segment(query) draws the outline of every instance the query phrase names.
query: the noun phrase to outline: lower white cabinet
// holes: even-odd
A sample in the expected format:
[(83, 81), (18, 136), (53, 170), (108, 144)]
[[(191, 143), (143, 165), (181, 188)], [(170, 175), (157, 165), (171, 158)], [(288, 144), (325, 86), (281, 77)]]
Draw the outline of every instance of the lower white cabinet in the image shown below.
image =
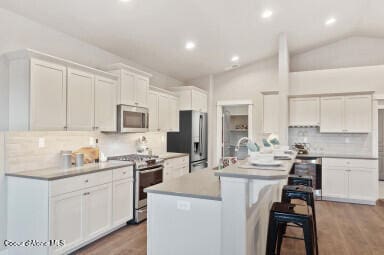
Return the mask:
[(125, 223), (133, 218), (133, 179), (129, 178), (114, 182), (113, 185), (113, 226), (118, 226)]
[(168, 159), (166, 159), (164, 163), (163, 178), (163, 182), (167, 182), (168, 181), (179, 177), (189, 173), (189, 156), (185, 156), (181, 157)]
[(54, 241), (60, 239), (65, 240), (65, 245), (59, 248), (52, 248), (55, 254), (59, 254), (65, 251), (77, 246), (82, 242), (84, 235), (84, 221), (83, 223), (84, 215), (84, 191), (77, 191), (68, 193), (57, 196), (50, 199), (50, 220), (49, 224), (50, 228), (50, 235)]
[(368, 204), (375, 204), (378, 197), (378, 160), (350, 159), (330, 159), (324, 157), (322, 167), (322, 194), (324, 199), (329, 200)]
[(29, 250), (25, 248), (13, 247), (9, 249), (9, 254), (64, 254), (69, 253), (99, 238), (124, 225), (133, 218), (133, 167), (125, 167), (51, 181), (19, 178), (20, 177), (7, 177), (9, 203), (8, 204), (9, 226), (8, 236), (9, 240), (37, 240), (41, 241), (56, 240), (65, 240), (64, 246), (41, 247)]

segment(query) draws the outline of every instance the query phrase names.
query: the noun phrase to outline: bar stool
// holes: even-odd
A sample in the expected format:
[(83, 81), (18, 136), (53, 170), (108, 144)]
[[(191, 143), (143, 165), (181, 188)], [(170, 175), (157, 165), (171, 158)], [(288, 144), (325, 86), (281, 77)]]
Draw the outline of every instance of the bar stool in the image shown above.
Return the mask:
[(291, 174), (288, 178), (288, 185), (302, 185), (306, 186), (313, 187), (313, 183), (312, 176), (293, 175), (292, 175)]
[[(314, 224), (313, 219), (312, 210), (310, 206), (303, 205), (287, 204), (288, 203), (275, 202), (272, 206), (270, 213), (267, 241), (266, 255), (276, 255), (276, 247), (277, 249), (277, 254), (279, 255), (281, 250), (281, 246), (283, 238), (293, 238), (297, 239), (304, 240), (305, 244), (306, 254), (309, 255), (318, 255), (317, 248), (317, 240), (314, 233)], [(292, 237), (284, 236), (283, 231), (283, 226), (289, 223), (292, 223), (303, 229), (304, 237), (303, 239)]]

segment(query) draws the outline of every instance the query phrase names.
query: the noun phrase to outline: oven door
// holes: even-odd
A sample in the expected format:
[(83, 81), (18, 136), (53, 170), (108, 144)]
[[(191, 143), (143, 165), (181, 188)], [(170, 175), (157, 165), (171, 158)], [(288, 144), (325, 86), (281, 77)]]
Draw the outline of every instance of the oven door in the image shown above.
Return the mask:
[(147, 205), (147, 193), (144, 192), (145, 187), (146, 188), (160, 183), (163, 182), (163, 166), (159, 166), (161, 167), (150, 168), (152, 169), (141, 170), (137, 170), (136, 173), (136, 180), (135, 201), (135, 208), (138, 209), (143, 207)]
[(119, 105), (118, 108), (118, 124), (119, 132), (144, 132), (148, 131), (149, 120), (149, 116), (148, 109), (146, 108), (134, 106), (123, 105)]

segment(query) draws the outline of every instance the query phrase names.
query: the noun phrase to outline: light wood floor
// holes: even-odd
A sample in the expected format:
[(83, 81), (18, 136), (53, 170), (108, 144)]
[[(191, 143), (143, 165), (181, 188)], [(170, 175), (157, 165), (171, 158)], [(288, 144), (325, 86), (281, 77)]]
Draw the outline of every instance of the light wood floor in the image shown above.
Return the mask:
[[(318, 201), (316, 206), (319, 240), (320, 255), (384, 255), (384, 201), (380, 201), (377, 206), (354, 205), (352, 204)], [(75, 254), (88, 255), (146, 255), (146, 223), (134, 226), (128, 226), (80, 250)], [(283, 243), (282, 255), (303, 255), (305, 254), (303, 241), (290, 239), (286, 239)], [(301, 235), (294, 228), (290, 228), (288, 234), (294, 234)]]

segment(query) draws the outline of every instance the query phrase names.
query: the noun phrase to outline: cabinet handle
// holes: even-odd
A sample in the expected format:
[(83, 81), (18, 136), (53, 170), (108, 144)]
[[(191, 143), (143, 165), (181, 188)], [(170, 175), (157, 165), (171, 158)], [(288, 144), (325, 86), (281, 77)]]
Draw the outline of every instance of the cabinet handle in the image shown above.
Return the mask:
[(82, 194), (85, 195), (83, 196), (90, 195), (90, 192), (86, 192)]
[(67, 130), (69, 128), (66, 126), (64, 126), (64, 130)]
[(135, 105), (138, 105), (138, 102), (135, 102)]
[(124, 172), (121, 173), (126, 174), (125, 170)]
[(90, 180), (85, 180), (85, 183), (88, 183), (89, 181)]

